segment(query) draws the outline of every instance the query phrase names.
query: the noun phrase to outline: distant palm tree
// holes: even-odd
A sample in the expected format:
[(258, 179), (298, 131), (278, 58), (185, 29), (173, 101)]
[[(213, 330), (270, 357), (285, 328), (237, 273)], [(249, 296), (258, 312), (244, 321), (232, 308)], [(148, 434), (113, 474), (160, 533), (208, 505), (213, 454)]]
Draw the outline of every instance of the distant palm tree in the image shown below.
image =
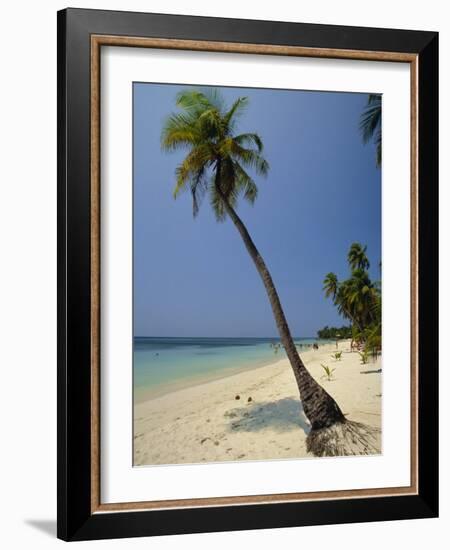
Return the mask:
[(269, 270), (243, 222), (235, 210), (239, 196), (254, 204), (258, 190), (255, 182), (247, 172), (249, 168), (262, 175), (266, 175), (269, 169), (268, 162), (262, 157), (263, 145), (261, 138), (255, 133), (236, 133), (236, 122), (248, 103), (247, 98), (240, 97), (227, 109), (218, 91), (183, 91), (177, 95), (177, 105), (182, 111), (168, 116), (162, 131), (161, 141), (163, 150), (170, 151), (181, 149), (187, 150), (187, 155), (176, 170), (175, 198), (182, 190), (189, 189), (193, 200), (193, 215), (197, 215), (200, 202), (205, 194), (209, 194), (210, 202), (217, 220), (222, 221), (229, 217), (235, 226), (261, 278), (268, 296), (280, 337), (295, 375), (304, 411), (311, 424), (311, 429), (307, 441), (307, 449), (317, 455), (336, 455), (344, 452), (336, 438), (336, 432), (349, 430), (353, 433), (356, 427), (346, 419), (336, 402), (314, 379), (305, 368), (294, 343), (279, 297)]
[(323, 282), (323, 289), (327, 298), (330, 297), (335, 301), (338, 293), (339, 288), (339, 284), (338, 279), (336, 274), (330, 271), (326, 276)]
[[(377, 318), (380, 317), (380, 327), (382, 318), (373, 312), (376, 311), (375, 304), (380, 300), (381, 292), (381, 285), (377, 282), (372, 282), (367, 271), (370, 266), (370, 263), (366, 255), (367, 247), (356, 242), (351, 245), (347, 257), (349, 265), (351, 269), (351, 277), (342, 281), (338, 281), (337, 275), (331, 272), (327, 274), (323, 282), (323, 289), (326, 297), (331, 297), (341, 316), (349, 320), (360, 335), (362, 341), (365, 339), (365, 329), (376, 322)], [(381, 304), (379, 308), (380, 312)]]
[(367, 105), (361, 116), (360, 123), (360, 129), (364, 143), (367, 143), (369, 140), (374, 139), (376, 146), (376, 162), (378, 167), (381, 167), (382, 153), (382, 139), (381, 116), (381, 95), (377, 94), (370, 94), (368, 98)]
[(366, 327), (375, 321), (374, 310), (374, 306), (378, 298), (378, 293), (376, 288), (370, 279), (367, 272), (362, 269), (357, 269), (353, 271), (352, 276), (349, 282), (346, 294), (346, 300), (349, 309), (352, 313), (353, 317), (358, 320), (359, 327)]
[(362, 246), (359, 242), (354, 242), (351, 246), (347, 257), (349, 265), (352, 270), (359, 269), (367, 270), (370, 266), (370, 263), (368, 259), (366, 254), (367, 246)]
[(357, 318), (353, 315), (349, 301), (349, 280), (345, 280), (339, 283), (336, 273), (330, 272), (326, 276), (323, 282), (323, 290), (327, 298), (331, 297), (338, 310), (339, 314), (353, 323), (359, 328), (359, 323)]
[(351, 279), (346, 279), (340, 283), (336, 297), (334, 302), (337, 307), (339, 314), (343, 317), (349, 320), (354, 324), (359, 325), (358, 319), (356, 317), (349, 302), (349, 295), (350, 291)]

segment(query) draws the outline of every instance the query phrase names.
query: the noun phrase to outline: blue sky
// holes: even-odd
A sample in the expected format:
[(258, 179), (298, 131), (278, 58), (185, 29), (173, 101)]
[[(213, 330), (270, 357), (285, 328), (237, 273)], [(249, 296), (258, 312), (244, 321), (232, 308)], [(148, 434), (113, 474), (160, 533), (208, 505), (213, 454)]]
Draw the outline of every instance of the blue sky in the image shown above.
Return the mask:
[[(256, 131), (263, 139), (265, 156), (271, 165), (268, 177), (254, 176), (260, 191), (254, 206), (241, 201), (238, 211), (270, 269), (293, 334), (298, 337), (314, 336), (320, 327), (343, 323), (331, 301), (325, 298), (322, 289), (323, 277), (330, 271), (335, 271), (340, 279), (348, 276), (346, 255), (351, 242), (358, 241), (367, 245), (373, 279), (379, 277), (378, 264), (381, 259), (381, 171), (375, 167), (375, 149), (373, 144), (363, 145), (358, 128), (359, 117), (367, 101), (365, 94), (231, 88), (220, 88), (228, 104), (241, 95), (249, 98), (249, 105), (238, 126), (239, 132)], [(175, 95), (186, 86), (134, 83), (134, 334), (150, 336), (277, 336), (275, 322), (261, 281), (231, 220), (216, 222), (206, 197), (196, 220), (192, 215), (191, 197), (187, 192), (174, 200), (172, 195), (175, 168), (183, 157), (183, 152), (163, 153), (160, 148), (160, 132), (165, 117), (176, 109)]]

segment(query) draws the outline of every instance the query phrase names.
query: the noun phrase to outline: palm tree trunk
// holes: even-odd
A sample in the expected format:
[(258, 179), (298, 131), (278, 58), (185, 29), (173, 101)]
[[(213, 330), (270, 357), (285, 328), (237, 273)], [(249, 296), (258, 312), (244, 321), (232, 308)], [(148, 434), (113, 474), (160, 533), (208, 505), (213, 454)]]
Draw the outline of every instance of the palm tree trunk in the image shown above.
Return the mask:
[(223, 202), (224, 208), (238, 230), (262, 280), (270, 302), (281, 340), (295, 375), (304, 412), (311, 424), (312, 430), (318, 430), (329, 427), (337, 423), (345, 423), (346, 420), (340, 408), (331, 396), (317, 383), (304, 366), (296, 348), (276, 289), (269, 271), (244, 224), (217, 185), (218, 192)]

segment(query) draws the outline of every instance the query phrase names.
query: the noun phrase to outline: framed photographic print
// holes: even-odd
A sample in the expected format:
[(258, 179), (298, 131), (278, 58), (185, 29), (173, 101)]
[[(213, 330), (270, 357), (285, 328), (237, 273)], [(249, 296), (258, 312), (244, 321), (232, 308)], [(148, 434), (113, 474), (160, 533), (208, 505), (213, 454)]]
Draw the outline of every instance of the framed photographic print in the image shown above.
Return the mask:
[(433, 32), (380, 29), (73, 9), (58, 12), (58, 264), (59, 268), (58, 431), (58, 537), (73, 540), (433, 517), (438, 514), (437, 313), (438, 35)]

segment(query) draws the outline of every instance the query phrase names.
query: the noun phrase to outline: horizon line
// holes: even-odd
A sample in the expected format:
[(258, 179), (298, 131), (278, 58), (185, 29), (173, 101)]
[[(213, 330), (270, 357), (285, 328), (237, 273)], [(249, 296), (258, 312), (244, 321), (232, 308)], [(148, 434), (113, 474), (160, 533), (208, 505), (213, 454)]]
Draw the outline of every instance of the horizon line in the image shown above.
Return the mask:
[[(277, 339), (281, 338), (278, 336), (172, 336), (150, 335), (133, 335), (133, 338), (254, 338)], [(315, 338), (318, 336), (292, 336), (292, 338)]]

